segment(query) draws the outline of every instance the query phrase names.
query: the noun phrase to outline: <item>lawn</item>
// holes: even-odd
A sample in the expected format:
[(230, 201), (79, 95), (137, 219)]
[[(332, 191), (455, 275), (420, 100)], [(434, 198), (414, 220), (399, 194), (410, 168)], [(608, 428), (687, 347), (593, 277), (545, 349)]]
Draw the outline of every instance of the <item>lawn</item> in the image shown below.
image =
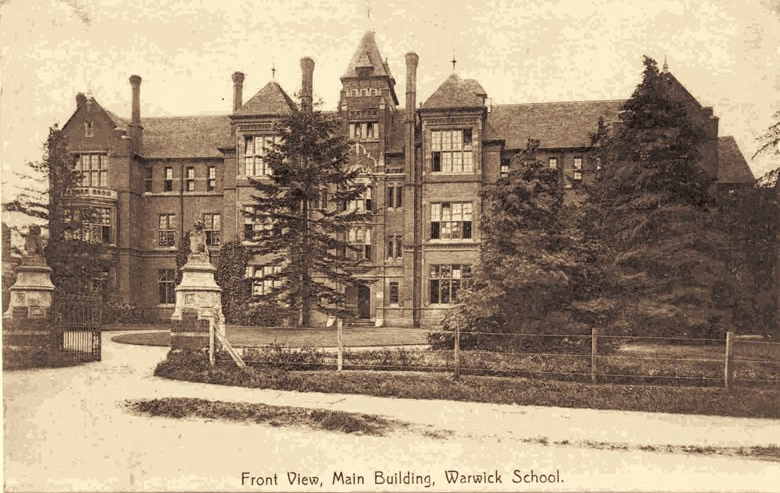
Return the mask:
[(342, 393), (418, 399), (438, 399), (492, 403), (602, 409), (767, 418), (780, 419), (780, 389), (736, 388), (726, 392), (723, 388), (679, 386), (600, 384), (517, 377), (509, 378), (503, 377), (466, 375), (456, 382), (450, 374), (425, 372), (327, 371), (296, 371), (240, 369), (230, 362), (220, 362), (216, 368), (210, 368), (205, 355), (173, 351), (155, 370), (155, 375), (166, 378), (223, 385), (307, 392)]

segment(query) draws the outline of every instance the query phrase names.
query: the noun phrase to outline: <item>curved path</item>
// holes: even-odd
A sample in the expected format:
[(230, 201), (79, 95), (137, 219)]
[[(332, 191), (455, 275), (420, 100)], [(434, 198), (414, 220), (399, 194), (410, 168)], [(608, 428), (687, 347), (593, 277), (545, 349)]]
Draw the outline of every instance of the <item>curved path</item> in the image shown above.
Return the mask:
[[(527, 490), (644, 490), (777, 491), (780, 480), (780, 462), (710, 455), (693, 455), (641, 451), (639, 447), (674, 445), (726, 447), (780, 444), (780, 420), (711, 417), (381, 398), (350, 395), (289, 392), (227, 387), (164, 380), (151, 375), (155, 364), (164, 358), (168, 348), (135, 346), (113, 343), (114, 332), (103, 333), (103, 361), (70, 368), (16, 371), (4, 373), (4, 486), (6, 491), (87, 491), (282, 490), (301, 491), (364, 490), (431, 491), (483, 489), (473, 484), (447, 484), (445, 470), (470, 474), (499, 471), (503, 483), (489, 486), (490, 491)], [(335, 409), (383, 415), (453, 433), (446, 439), (410, 430), (383, 437), (355, 436), (305, 429), (193, 419), (182, 420), (134, 415), (123, 406), (124, 399), (160, 398), (171, 396)], [(562, 484), (512, 484), (515, 468), (524, 474), (559, 471)], [(384, 477), (413, 475), (430, 476), (434, 486), (374, 484), (376, 470)], [(242, 473), (273, 478), (276, 474), (277, 485), (263, 487), (242, 485)], [(319, 477), (324, 486), (290, 485), (287, 472)], [(364, 485), (347, 485), (332, 479), (340, 471), (347, 477), (354, 473), (365, 477)], [(592, 449), (583, 443), (589, 440), (629, 446), (629, 450)], [(551, 443), (567, 440), (575, 445), (543, 445), (545, 440)]]

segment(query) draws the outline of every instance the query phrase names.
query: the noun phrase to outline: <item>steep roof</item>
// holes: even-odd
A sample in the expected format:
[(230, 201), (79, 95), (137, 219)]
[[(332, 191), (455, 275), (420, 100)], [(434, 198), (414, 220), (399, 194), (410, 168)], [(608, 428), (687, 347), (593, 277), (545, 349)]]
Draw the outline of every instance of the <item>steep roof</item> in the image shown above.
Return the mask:
[(755, 183), (755, 178), (739, 148), (735, 140), (732, 136), (718, 137), (718, 181), (721, 183)]
[(426, 109), (469, 108), (473, 107), (479, 108), (484, 106), (483, 98), (486, 96), (486, 92), (476, 80), (472, 79), (463, 80), (455, 73), (454, 73), (444, 81), (424, 103), (421, 108)]
[(238, 110), (233, 114), (238, 115), (285, 115), (291, 113), (296, 107), (293, 101), (276, 81), (270, 81)]
[(358, 77), (358, 67), (369, 67), (373, 68), (370, 74), (372, 76), (385, 76), (393, 78), (390, 72), (389, 67), (384, 61), (375, 40), (375, 33), (372, 31), (367, 31), (363, 36), (344, 73), (341, 78)]
[(231, 123), (228, 115), (210, 115), (202, 116), (162, 117), (143, 118), (141, 122), (143, 127), (143, 154), (145, 158), (201, 158), (222, 157), (219, 148), (233, 146), (231, 139)]
[(591, 134), (597, 130), (599, 117), (603, 117), (606, 123), (617, 120), (619, 111), (625, 100), (607, 100), (605, 101), (583, 101), (498, 105), (494, 106), (488, 118), (488, 123), (497, 135), (490, 135), (491, 138), (500, 138), (505, 140), (505, 147), (509, 149), (524, 149), (529, 138), (539, 139), (541, 148), (587, 147), (591, 145)]

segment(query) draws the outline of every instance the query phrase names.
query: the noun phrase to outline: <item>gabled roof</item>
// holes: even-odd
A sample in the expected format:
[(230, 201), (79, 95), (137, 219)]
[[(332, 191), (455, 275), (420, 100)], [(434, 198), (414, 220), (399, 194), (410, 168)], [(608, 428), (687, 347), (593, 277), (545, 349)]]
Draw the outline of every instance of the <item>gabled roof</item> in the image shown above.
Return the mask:
[(756, 181), (734, 138), (731, 136), (718, 137), (718, 183), (748, 183), (752, 184)]
[(118, 116), (114, 113), (109, 110), (103, 109), (116, 126), (117, 129), (126, 130), (128, 127), (128, 122)]
[(234, 115), (284, 115), (289, 114), (296, 109), (295, 103), (293, 101), (276, 81), (271, 81), (244, 104)]
[(604, 118), (605, 123), (617, 120), (619, 111), (625, 100), (609, 100), (605, 101), (586, 101), (495, 105), (488, 117), (488, 124), (497, 135), (489, 135), (493, 139), (500, 138), (505, 140), (505, 149), (524, 149), (529, 138), (540, 139), (540, 148), (549, 148), (589, 147), (591, 143), (591, 134), (596, 132), (600, 116)]
[(142, 118), (141, 124), (144, 128), (143, 135), (143, 156), (150, 159), (159, 158), (203, 158), (222, 157), (219, 147), (229, 147), (235, 145), (231, 138), (231, 123), (228, 115), (209, 115), (207, 116), (190, 116)]
[(473, 108), (480, 108), (484, 106), (484, 99), (486, 92), (476, 80), (470, 79), (462, 80), (457, 74), (453, 73), (450, 77), (443, 82), (425, 102), (420, 109)]
[(369, 67), (373, 68), (370, 74), (372, 76), (386, 76), (392, 79), (393, 78), (390, 72), (388, 65), (384, 62), (375, 40), (375, 33), (372, 31), (367, 31), (363, 36), (357, 48), (352, 57), (346, 70), (341, 78), (345, 78), (358, 77), (358, 67)]

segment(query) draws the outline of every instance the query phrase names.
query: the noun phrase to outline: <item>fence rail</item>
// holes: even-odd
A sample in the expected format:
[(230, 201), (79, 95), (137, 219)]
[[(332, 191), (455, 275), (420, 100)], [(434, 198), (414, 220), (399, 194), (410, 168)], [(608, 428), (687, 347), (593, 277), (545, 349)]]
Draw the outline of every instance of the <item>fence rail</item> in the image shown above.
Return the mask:
[[(241, 348), (242, 356), (249, 366), (287, 370), (359, 370), (448, 372), (458, 379), (462, 375), (520, 376), (600, 383), (663, 384), (681, 383), (687, 385), (722, 386), (728, 389), (734, 386), (780, 386), (780, 342), (750, 340), (736, 337), (730, 332), (724, 339), (710, 338), (606, 335), (595, 329), (590, 333), (568, 334), (558, 333), (522, 334), (485, 331), (454, 332), (444, 331), (428, 333), (428, 344), (411, 347), (398, 347), (392, 342), (383, 347), (351, 347), (342, 327), (337, 325), (334, 330), (332, 347), (305, 347), (294, 349), (277, 344), (263, 347)], [(226, 354), (217, 354), (219, 360), (227, 358)]]

